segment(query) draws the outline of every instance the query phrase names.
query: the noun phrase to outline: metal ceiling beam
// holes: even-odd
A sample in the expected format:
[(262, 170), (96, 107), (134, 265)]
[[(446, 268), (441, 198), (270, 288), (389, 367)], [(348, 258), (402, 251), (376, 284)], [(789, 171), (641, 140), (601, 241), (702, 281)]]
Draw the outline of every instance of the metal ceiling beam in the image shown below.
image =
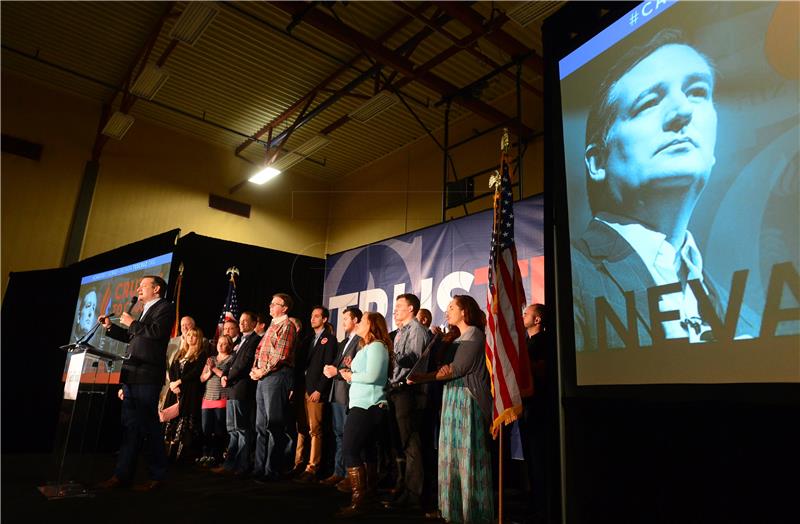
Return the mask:
[[(482, 61), (494, 70), (502, 66), (476, 48), (476, 41), (482, 36), (487, 37), (489, 34), (498, 29), (507, 21), (499, 17), (494, 19), (484, 31), (478, 33), (472, 32), (465, 38), (459, 39), (454, 35), (444, 28), (444, 24), (439, 24), (434, 20), (430, 20), (424, 16), (417, 9), (413, 9), (404, 2), (395, 0), (394, 4), (401, 9), (410, 14), (437, 32), (450, 40), (458, 50), (463, 50), (478, 59)], [(526, 89), (542, 97), (543, 92), (531, 84), (523, 80), (521, 83)], [(516, 81), (516, 76), (512, 73), (508, 71), (503, 71), (502, 74), (512, 80)]]
[[(171, 15), (175, 2), (168, 2), (156, 25), (144, 45), (130, 65), (125, 77), (121, 83), (122, 87), (118, 87), (109, 100), (103, 107), (94, 144), (92, 148), (92, 161), (98, 161), (109, 138), (101, 132), (111, 115), (113, 103), (118, 93), (122, 91), (122, 100), (120, 106), (120, 111), (127, 114), (135, 102), (137, 98), (129, 92), (130, 85), (144, 66), (160, 34), (164, 24)], [(173, 48), (168, 47), (159, 60), (161, 66)]]
[[(459, 2), (438, 1), (433, 3), (466, 26), (471, 32), (485, 31), (487, 26), (492, 22), (488, 21), (470, 7), (466, 6)], [(486, 39), (513, 58), (519, 58), (529, 54), (532, 50), (518, 40), (501, 29), (497, 29), (485, 35)], [(542, 58), (534, 52), (524, 60), (523, 64), (529, 67), (541, 77), (544, 73), (544, 63)], [(509, 19), (503, 14), (499, 14), (499, 18), (504, 23)]]
[[(239, 156), (242, 151), (254, 142), (261, 138), (268, 130), (272, 130), (282, 123), (298, 110), (297, 109), (310, 97), (316, 96), (316, 94), (353, 66), (363, 55), (359, 53), (341, 66), (304, 95), (278, 116), (260, 129), (247, 140), (235, 149), (235, 155)], [(401, 19), (385, 32), (381, 36), (382, 39), (388, 39), (414, 19), (410, 15)], [(376, 72), (374, 67), (363, 73), (357, 78), (364, 78), (365, 81)], [(335, 101), (344, 96), (344, 92), (348, 91), (359, 84), (356, 84), (349, 89), (351, 83), (348, 86), (340, 90), (338, 95), (334, 95)]]
[[(443, 96), (448, 96), (458, 92), (458, 87), (428, 71), (417, 74), (414, 63), (396, 52), (389, 49), (382, 44), (331, 17), (317, 9), (306, 13), (302, 22), (312, 26), (328, 35), (368, 54), (378, 61), (417, 81)], [(490, 105), (480, 100), (465, 98), (458, 98), (455, 102), (468, 109), (473, 113), (487, 120), (495, 123), (507, 120), (508, 116)], [(272, 6), (293, 16), (304, 6), (289, 2), (273, 2)]]

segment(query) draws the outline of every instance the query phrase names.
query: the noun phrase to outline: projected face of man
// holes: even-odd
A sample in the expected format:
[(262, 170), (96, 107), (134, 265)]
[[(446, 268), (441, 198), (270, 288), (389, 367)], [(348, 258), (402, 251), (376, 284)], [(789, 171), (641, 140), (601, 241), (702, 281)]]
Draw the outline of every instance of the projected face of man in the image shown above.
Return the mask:
[(708, 61), (690, 46), (679, 44), (670, 44), (661, 47), (639, 62), (616, 82), (610, 93), (617, 115), (606, 136), (605, 154), (592, 156), (587, 149), (587, 165), (591, 177), (598, 181), (607, 177), (609, 192), (625, 212), (658, 203), (658, 197), (674, 190), (696, 200), (705, 185), (715, 161), (714, 151), (716, 139), (717, 115), (713, 102), (714, 76)]
[(90, 291), (83, 297), (79, 315), (79, 319), (78, 323), (81, 329), (85, 332), (91, 330), (97, 319), (96, 309), (97, 303), (97, 296), (95, 291)]

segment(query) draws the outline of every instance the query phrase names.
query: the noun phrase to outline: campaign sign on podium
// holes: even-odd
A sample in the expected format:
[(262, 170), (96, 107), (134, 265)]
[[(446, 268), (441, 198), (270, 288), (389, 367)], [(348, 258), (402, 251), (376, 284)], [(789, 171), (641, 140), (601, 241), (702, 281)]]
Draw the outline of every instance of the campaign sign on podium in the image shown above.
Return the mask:
[(92, 496), (82, 481), (82, 476), (91, 471), (92, 452), (98, 448), (107, 398), (117, 390), (110, 385), (117, 383), (121, 357), (115, 354), (99, 350), (90, 344), (78, 343), (60, 347), (67, 351), (64, 379), (64, 393), (55, 435), (53, 463), (50, 475), (52, 480), (37, 488), (49, 499)]

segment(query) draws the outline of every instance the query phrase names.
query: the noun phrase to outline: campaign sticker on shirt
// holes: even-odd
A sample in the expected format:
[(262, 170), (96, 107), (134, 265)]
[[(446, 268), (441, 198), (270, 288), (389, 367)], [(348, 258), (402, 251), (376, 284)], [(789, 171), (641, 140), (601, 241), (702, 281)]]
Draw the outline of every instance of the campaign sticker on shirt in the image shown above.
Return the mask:
[(324, 337), (321, 341), (322, 344), (326, 344), (328, 340), (327, 337), (325, 339)]

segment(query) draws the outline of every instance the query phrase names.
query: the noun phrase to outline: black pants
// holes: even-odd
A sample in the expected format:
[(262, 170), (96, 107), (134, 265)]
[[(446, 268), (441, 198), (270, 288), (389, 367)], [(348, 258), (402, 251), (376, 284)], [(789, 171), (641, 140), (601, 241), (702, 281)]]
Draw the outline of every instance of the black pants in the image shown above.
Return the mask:
[(376, 444), (380, 428), (385, 423), (387, 412), (385, 407), (375, 405), (366, 410), (358, 407), (351, 408), (347, 416), (345, 424), (342, 448), (344, 458), (345, 468), (356, 467), (364, 463), (377, 463), (377, 451)]
[(395, 439), (395, 449), (399, 456), (404, 456), (406, 464), (405, 475), (405, 482), (407, 490), (418, 497), (422, 494), (424, 476), (422, 450), (420, 433), (422, 426), (426, 399), (424, 391), (415, 386), (404, 386), (390, 391), (389, 399), (397, 430), (393, 435)]

